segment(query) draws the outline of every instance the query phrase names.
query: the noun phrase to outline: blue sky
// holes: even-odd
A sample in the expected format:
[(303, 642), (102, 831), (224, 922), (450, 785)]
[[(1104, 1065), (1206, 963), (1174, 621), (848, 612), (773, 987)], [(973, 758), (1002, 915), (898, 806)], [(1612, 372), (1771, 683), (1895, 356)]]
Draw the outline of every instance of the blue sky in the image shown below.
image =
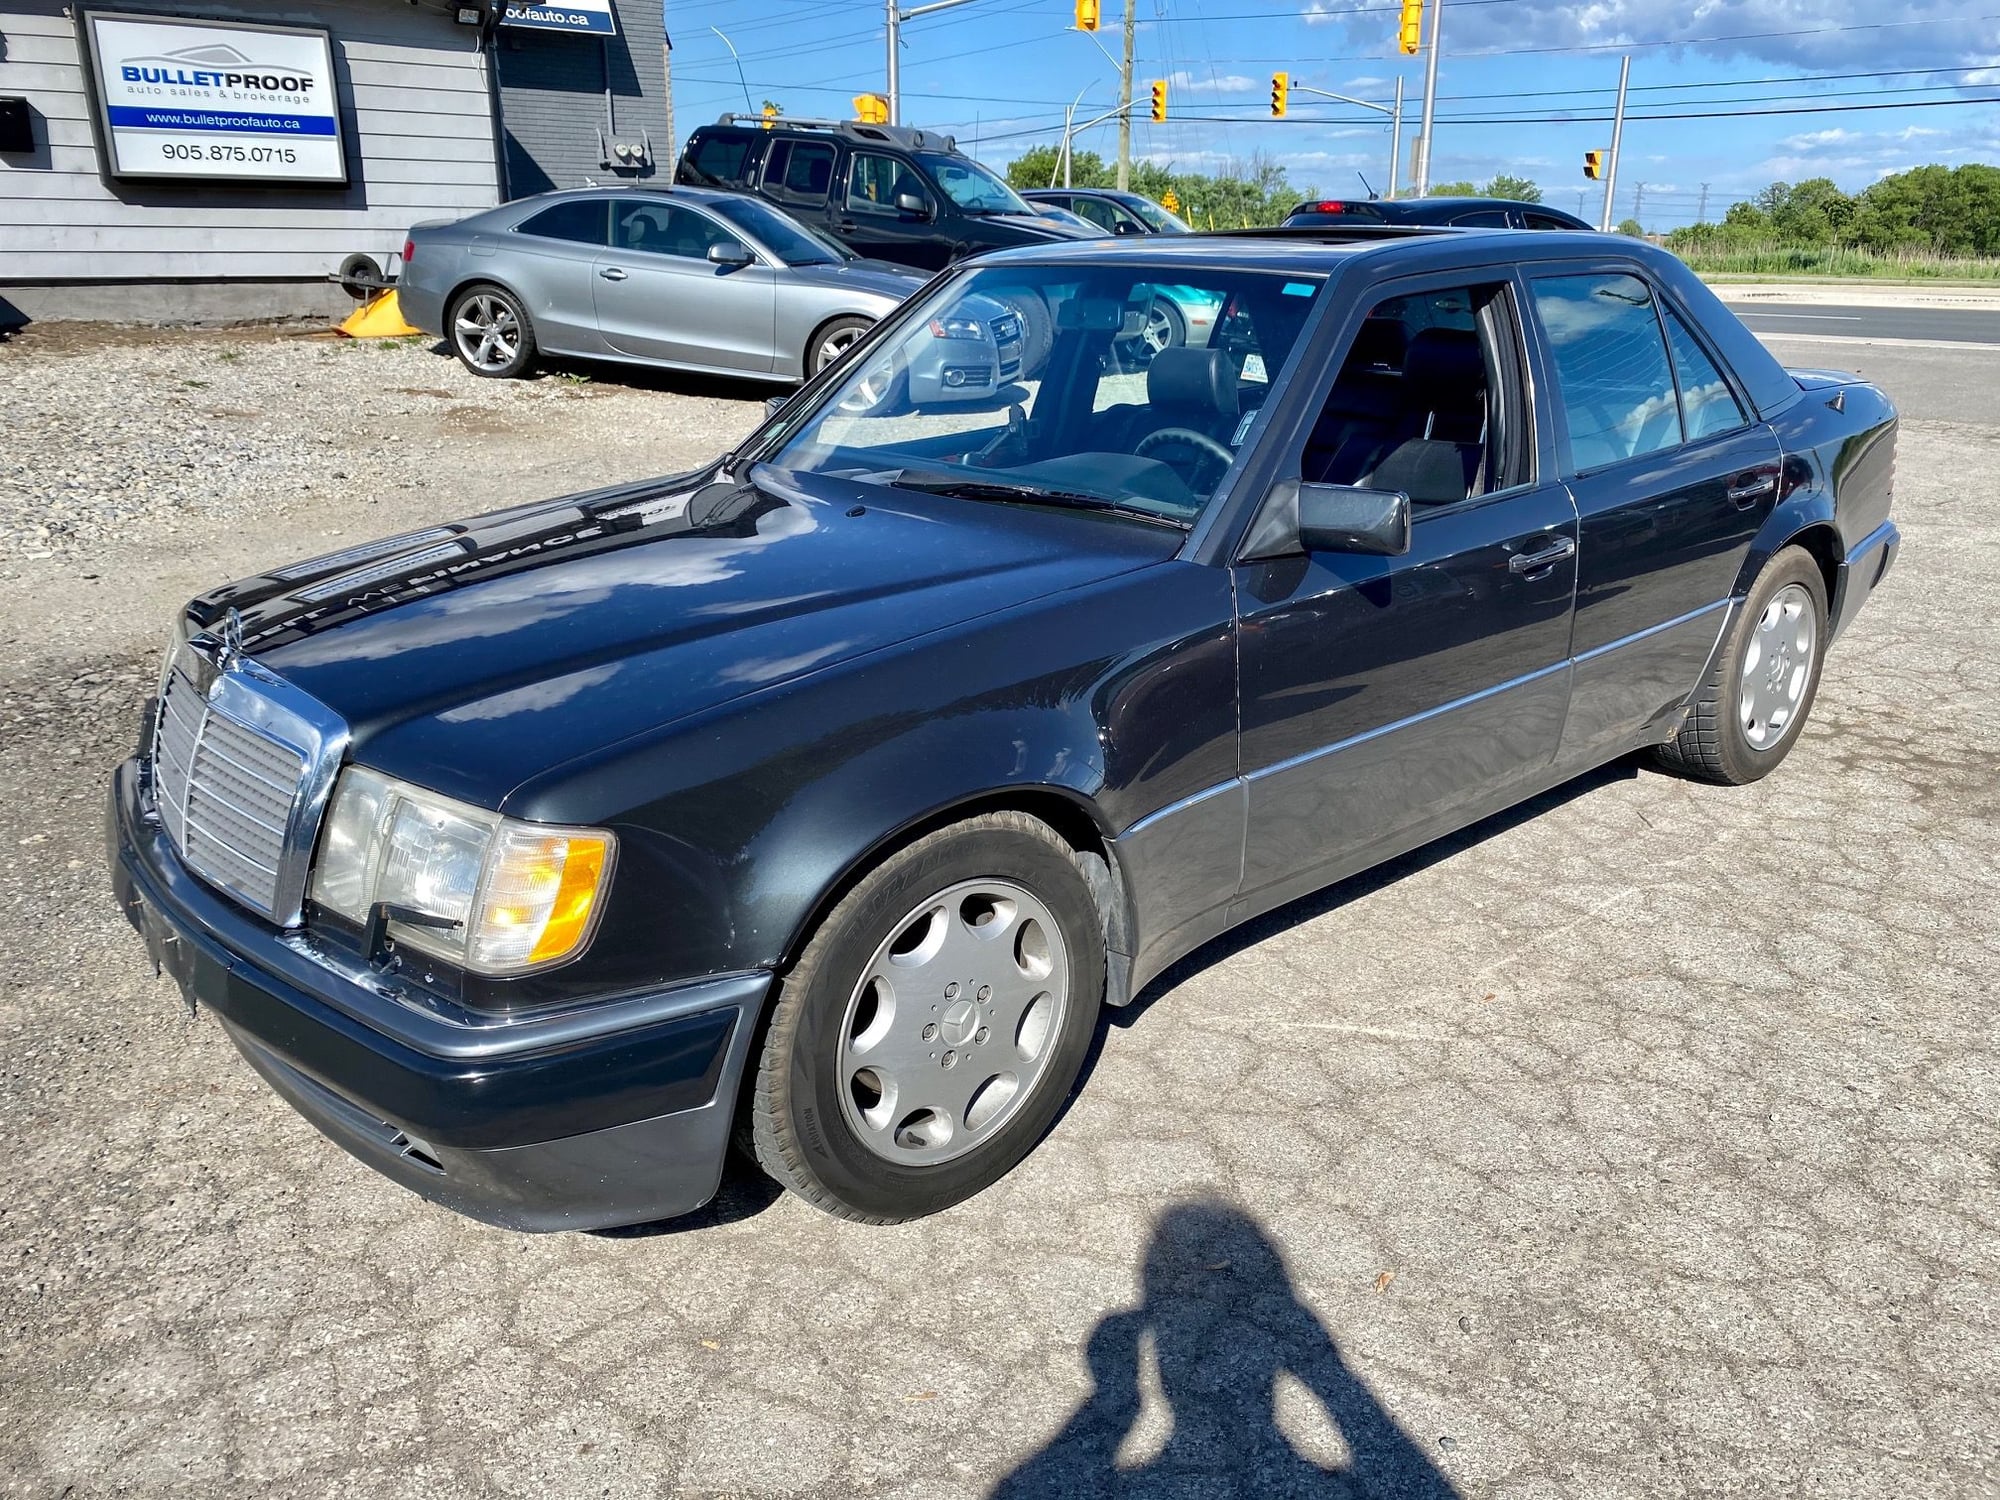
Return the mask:
[[(1616, 217), (1630, 216), (1642, 183), (1644, 224), (1658, 230), (1694, 220), (1707, 183), (1709, 217), (1772, 181), (1826, 175), (1850, 189), (1923, 162), (2000, 161), (2000, 103), (2000, 65), (2000, 0), (1695, 0), (1681, 8), (1649, 0), (1446, 0), (1433, 180), (1483, 179), (1502, 169), (1535, 178), (1549, 202), (1596, 217), (1603, 189), (1582, 177), (1582, 152), (1607, 145), (1620, 55), (1629, 49), (1634, 60)], [(1386, 103), (1401, 72), (1413, 134), (1422, 87), (1422, 58), (1401, 58), (1395, 48), (1396, 7), (1378, 0), (1137, 0), (1134, 155), (1209, 172), (1262, 152), (1282, 164), (1299, 190), (1357, 192), (1357, 168), (1382, 187), (1390, 148), (1387, 123), (1343, 105), (1294, 96), (1291, 122), (1271, 121), (1267, 105), (1270, 72), (1283, 67), (1297, 82)], [(1116, 105), (1116, 71), (1089, 38), (1072, 30), (1073, 0), (973, 0), (964, 7), (904, 25), (903, 121), (956, 133), (963, 148), (996, 166), (1059, 137), (1064, 107), (1085, 90), (1080, 120)], [(884, 85), (883, 7), (874, 0), (667, 0), (679, 133), (743, 104), (744, 94), (718, 26), (736, 46), (753, 99), (777, 99), (790, 114), (849, 115), (851, 95)], [(1143, 118), (1147, 80), (1170, 80), (1170, 121), (1156, 126)], [(1122, 0), (1102, 0), (1104, 48), (1117, 52)], [(1111, 158), (1116, 127), (1106, 124), (1078, 140)]]

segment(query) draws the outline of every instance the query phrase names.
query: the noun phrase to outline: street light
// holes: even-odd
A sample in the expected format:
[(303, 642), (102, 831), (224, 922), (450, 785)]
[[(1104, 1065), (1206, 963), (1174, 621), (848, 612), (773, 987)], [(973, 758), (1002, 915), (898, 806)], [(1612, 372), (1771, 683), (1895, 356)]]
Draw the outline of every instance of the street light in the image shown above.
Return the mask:
[(888, 123), (900, 125), (900, 74), (899, 61), (900, 27), (903, 22), (971, 3), (971, 0), (933, 0), (929, 3), (907, 8), (898, 5), (896, 0), (884, 0), (887, 30), (887, 85)]
[(1397, 198), (1400, 166), (1400, 144), (1403, 106), (1403, 79), (1399, 76), (1396, 81), (1394, 102), (1392, 106), (1386, 106), (1306, 85), (1291, 79), (1286, 73), (1273, 74), (1273, 115), (1281, 115), (1280, 104), (1291, 93), (1311, 95), (1378, 112), (1390, 117), (1392, 134), (1389, 165), (1388, 198)]

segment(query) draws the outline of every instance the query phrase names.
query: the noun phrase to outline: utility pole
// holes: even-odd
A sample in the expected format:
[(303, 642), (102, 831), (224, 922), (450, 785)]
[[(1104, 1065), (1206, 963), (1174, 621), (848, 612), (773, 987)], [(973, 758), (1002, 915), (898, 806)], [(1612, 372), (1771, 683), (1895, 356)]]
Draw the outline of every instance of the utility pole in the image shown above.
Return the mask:
[(1635, 183), (1635, 195), (1633, 219), (1643, 227), (1643, 194), (1645, 185), (1642, 181)]
[(889, 124), (900, 124), (900, 27), (903, 22), (966, 4), (971, 0), (934, 0), (930, 3), (904, 8), (895, 0), (885, 0), (887, 47), (886, 70), (886, 98)]
[(1416, 164), (1416, 196), (1421, 198), (1428, 193), (1433, 153), (1434, 118), (1443, 0), (1432, 0), (1431, 26), (1422, 111), (1422, 127)]
[(662, 58), (663, 62), (664, 106), (666, 134), (665, 159), (669, 164), (668, 170), (670, 174), (677, 159), (674, 130), (674, 110), (671, 59), (672, 55), (671, 37), (663, 39)]
[(1578, 205), (1577, 213), (1580, 219), (1585, 211), (1587, 193), (1586, 190), (1578, 190)]
[(1128, 191), (1130, 184), (1132, 83), (1135, 43), (1135, 0), (1125, 0), (1123, 21), (1122, 60), (1120, 71), (1118, 156), (1116, 172), (1116, 185), (1119, 191)]
[(1697, 223), (1706, 224), (1706, 205), (1709, 192), (1710, 184), (1705, 182), (1701, 186), (1697, 216)]
[(1609, 233), (1613, 226), (1614, 196), (1622, 137), (1630, 59), (1629, 53), (1621, 59), (1621, 70), (1614, 119), (1614, 128), (1605, 181), (1605, 189), (1600, 227), (1601, 231)]

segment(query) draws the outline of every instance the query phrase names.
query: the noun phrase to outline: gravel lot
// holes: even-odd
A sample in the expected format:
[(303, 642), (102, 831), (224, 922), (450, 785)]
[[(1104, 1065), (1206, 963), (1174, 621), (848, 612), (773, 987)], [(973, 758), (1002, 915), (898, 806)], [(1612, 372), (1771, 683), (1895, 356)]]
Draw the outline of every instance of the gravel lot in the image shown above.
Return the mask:
[[(751, 424), (762, 389), (595, 377), (489, 385), (428, 348), (244, 336), (25, 337), (0, 351), (0, 1142), (12, 1191), (0, 1199), (0, 1492), (8, 1495), (1349, 1494), (1440, 1496), (1979, 1495), (2000, 1486), (2000, 1038), (1991, 998), (2000, 963), (2000, 420), (1938, 421), (2000, 375), (1993, 352), (1859, 353), (1905, 408), (1898, 494), (1904, 561), (1834, 657), (1806, 736), (1776, 778), (1733, 792), (1617, 767), (1204, 950), (1107, 1028), (1080, 1101), (1015, 1176), (946, 1216), (888, 1230), (835, 1223), (739, 1173), (712, 1210), (680, 1224), (611, 1236), (515, 1237), (430, 1208), (346, 1158), (275, 1099), (205, 1017), (190, 1022), (109, 903), (99, 840), (104, 776), (132, 740), (172, 605), (214, 581), (411, 524), (695, 463)], [(1779, 352), (1805, 365), (1849, 362), (1819, 343)]]

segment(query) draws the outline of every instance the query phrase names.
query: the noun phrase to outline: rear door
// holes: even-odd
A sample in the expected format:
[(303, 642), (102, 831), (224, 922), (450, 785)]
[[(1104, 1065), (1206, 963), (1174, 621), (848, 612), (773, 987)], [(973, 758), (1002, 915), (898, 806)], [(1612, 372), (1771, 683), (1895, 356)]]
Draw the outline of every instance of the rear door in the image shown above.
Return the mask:
[(774, 366), (777, 270), (759, 259), (742, 266), (719, 265), (706, 260), (709, 247), (726, 242), (744, 243), (728, 226), (687, 203), (650, 197), (614, 201), (611, 218), (612, 246), (598, 256), (595, 267), (596, 313), (606, 346), (614, 353), (703, 368), (767, 375)]
[(538, 345), (546, 353), (587, 355), (604, 351), (597, 328), (592, 272), (596, 259), (608, 242), (609, 201), (601, 197), (563, 199), (529, 217), (515, 227), (497, 269), (524, 298)]
[[(1310, 429), (1298, 435), (1286, 472), (1300, 479), (1406, 490), (1414, 499), (1411, 551), (1387, 558), (1332, 552), (1237, 563), (1235, 572), (1240, 624), (1241, 766), (1250, 787), (1243, 892), (1258, 904), (1325, 884), (1513, 799), (1550, 768), (1564, 723), (1576, 544), (1575, 512), (1537, 435), (1523, 362), (1517, 286), (1507, 271), (1484, 271), (1441, 281), (1387, 283), (1368, 296), (1345, 332)], [(1389, 370), (1382, 359), (1392, 342), (1408, 349)], [(1386, 409), (1373, 388), (1387, 384), (1398, 392)], [(1379, 337), (1388, 322), (1402, 324), (1400, 339)]]
[(1767, 425), (1751, 420), (1749, 405), (1708, 345), (1637, 269), (1537, 270), (1527, 280), (1567, 477), (1579, 511), (1581, 552), (1573, 645), (1575, 678), (1561, 752), (1564, 762), (1588, 764), (1666, 726), (1695, 687), (1729, 616), (1731, 593), (1753, 539), (1779, 499), (1782, 449)]

